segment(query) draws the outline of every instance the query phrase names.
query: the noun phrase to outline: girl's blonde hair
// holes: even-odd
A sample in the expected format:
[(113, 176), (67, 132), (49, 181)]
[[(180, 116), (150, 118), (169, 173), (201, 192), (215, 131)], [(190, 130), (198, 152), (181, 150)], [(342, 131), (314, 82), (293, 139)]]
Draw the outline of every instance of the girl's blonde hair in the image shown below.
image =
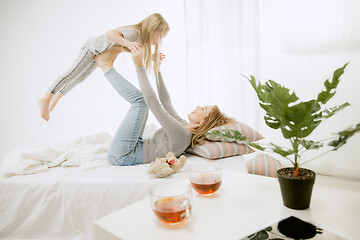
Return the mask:
[(206, 139), (205, 134), (207, 132), (211, 129), (231, 122), (237, 122), (231, 118), (229, 118), (222, 113), (221, 112), (218, 106), (214, 105), (210, 113), (209, 114), (206, 118), (203, 124), (195, 128), (189, 129), (192, 134), (192, 148), (194, 148), (196, 144), (202, 144), (205, 140)]
[(151, 34), (157, 31), (162, 34), (166, 34), (170, 29), (168, 24), (162, 15), (158, 13), (154, 13), (144, 19), (135, 25), (131, 25), (127, 26), (134, 29), (138, 32), (140, 39), (140, 43), (143, 48), (143, 58), (145, 67), (148, 72), (152, 65), (154, 73), (157, 75), (158, 71), (159, 73), (160, 53), (161, 43), (162, 39), (160, 38), (160, 43), (155, 45), (155, 50), (153, 56), (151, 50)]

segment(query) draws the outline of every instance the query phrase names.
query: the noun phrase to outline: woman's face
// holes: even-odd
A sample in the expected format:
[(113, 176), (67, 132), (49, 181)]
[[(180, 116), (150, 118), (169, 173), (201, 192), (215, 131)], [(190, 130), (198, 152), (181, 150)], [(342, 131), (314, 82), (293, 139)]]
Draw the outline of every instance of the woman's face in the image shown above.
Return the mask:
[(203, 107), (197, 106), (195, 110), (192, 112), (188, 114), (189, 121), (196, 124), (202, 124), (208, 116), (212, 110), (213, 108), (213, 106), (205, 106)]
[(156, 31), (152, 33), (150, 38), (151, 44), (152, 45), (159, 44), (161, 39), (165, 37), (166, 37), (167, 33), (168, 32), (164, 32)]

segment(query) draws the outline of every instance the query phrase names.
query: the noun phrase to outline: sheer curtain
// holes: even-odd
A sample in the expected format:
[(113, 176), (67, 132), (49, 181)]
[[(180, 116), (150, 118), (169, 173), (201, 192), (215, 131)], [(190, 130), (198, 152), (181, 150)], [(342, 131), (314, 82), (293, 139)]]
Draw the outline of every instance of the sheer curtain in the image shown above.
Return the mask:
[[(224, 113), (241, 121), (250, 123), (254, 127), (259, 127), (259, 118), (254, 96), (247, 81), (241, 74), (245, 74), (259, 72), (258, 56), (258, 52), (249, 49), (258, 49), (256, 39), (258, 32), (256, 23), (258, 16), (258, 11), (252, 3), (246, 3), (239, 1), (220, 1), (214, 0), (206, 1), (190, 0), (185, 2), (186, 35), (187, 43), (187, 106), (190, 111), (195, 105), (210, 105), (217, 104)], [(250, 10), (248, 13), (245, 9)]]
[[(360, 87), (360, 18), (356, 9), (360, 9), (360, 2), (355, 0), (307, 0), (303, 1), (287, 0), (184, 0), (187, 47), (187, 107), (190, 111), (194, 105), (216, 104), (228, 115), (257, 129), (270, 141), (286, 146), (287, 142), (282, 139), (279, 131), (272, 130), (265, 125), (263, 118), (264, 113), (259, 107), (254, 91), (249, 83), (243, 76), (253, 75), (262, 82), (272, 79), (295, 91), (298, 97), (304, 102), (314, 97), (324, 88), (323, 83), (338, 68), (349, 62), (338, 88), (336, 96), (329, 102), (329, 107), (342, 104), (347, 101), (351, 103), (349, 107), (325, 122), (312, 133), (309, 139), (318, 140), (323, 139), (353, 124), (360, 122), (360, 96), (357, 92)], [(324, 174), (360, 178), (360, 151), (358, 147), (360, 143), (360, 136), (355, 136), (339, 151), (330, 153), (304, 166)], [(305, 159), (315, 156), (320, 152), (309, 152)]]

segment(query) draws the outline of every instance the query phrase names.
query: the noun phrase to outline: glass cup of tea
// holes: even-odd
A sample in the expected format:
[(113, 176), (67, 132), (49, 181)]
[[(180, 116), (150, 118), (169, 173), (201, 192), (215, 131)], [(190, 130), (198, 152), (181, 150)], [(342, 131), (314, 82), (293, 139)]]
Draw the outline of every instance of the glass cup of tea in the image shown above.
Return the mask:
[(185, 182), (162, 182), (156, 184), (150, 188), (150, 198), (151, 204), (153, 211), (158, 218), (161, 222), (170, 225), (176, 225), (183, 222), (184, 220), (189, 218), (191, 214), (192, 200), (193, 202), (191, 188), (189, 184)]
[(190, 182), (193, 189), (197, 192), (202, 195), (211, 195), (215, 193), (220, 187), (222, 182), (222, 167), (218, 164), (197, 164), (199, 165), (194, 165), (190, 167), (189, 174)]

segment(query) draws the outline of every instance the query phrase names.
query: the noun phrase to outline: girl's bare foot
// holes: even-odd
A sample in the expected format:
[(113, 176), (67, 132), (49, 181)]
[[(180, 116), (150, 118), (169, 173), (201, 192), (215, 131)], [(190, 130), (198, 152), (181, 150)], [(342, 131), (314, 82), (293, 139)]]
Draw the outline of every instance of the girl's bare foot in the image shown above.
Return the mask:
[(57, 103), (64, 95), (59, 92), (52, 98), (52, 99), (50, 103), (50, 105), (49, 110), (52, 111), (55, 107)]
[(44, 120), (48, 121), (50, 116), (49, 106), (49, 102), (42, 98), (38, 100), (38, 104), (40, 108), (40, 112), (41, 116)]
[(40, 108), (40, 112), (41, 116), (44, 120), (48, 121), (50, 117), (49, 105), (53, 96), (52, 92), (46, 91), (45, 95), (40, 99), (38, 100), (38, 104)]

